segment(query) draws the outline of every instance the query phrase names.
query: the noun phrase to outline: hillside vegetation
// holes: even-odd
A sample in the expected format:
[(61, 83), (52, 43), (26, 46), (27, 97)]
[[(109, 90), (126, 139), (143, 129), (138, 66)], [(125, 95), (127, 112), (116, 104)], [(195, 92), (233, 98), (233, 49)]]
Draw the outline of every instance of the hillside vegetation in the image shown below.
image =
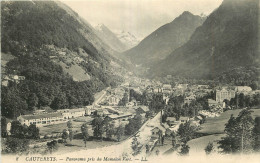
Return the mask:
[(244, 74), (248, 72), (254, 72), (249, 74), (242, 80), (246, 80), (250, 81), (257, 80), (259, 73), (259, 55), (257, 52), (258, 44), (257, 46), (258, 18), (258, 0), (224, 0), (220, 7), (211, 14), (208, 17), (205, 21), (202, 26), (198, 27), (191, 37), (190, 40), (181, 47), (175, 50), (166, 58), (152, 68), (150, 73), (154, 76), (165, 76), (169, 74), (174, 75), (192, 78), (214, 79), (220, 76), (225, 72), (226, 76), (231, 76), (234, 71), (239, 74)]
[[(39, 1), (13, 2), (1, 2), (1, 27), (2, 33), (1, 38), (2, 46), (2, 50), (6, 55), (15, 56), (5, 64), (5, 71), (3, 75), (7, 76), (14, 75), (24, 76), (26, 80), (14, 81), (10, 81), (7, 87), (2, 85), (1, 97), (2, 95), (1, 106), (2, 115), (11, 118), (30, 112), (35, 109), (46, 107), (50, 107), (53, 109), (60, 109), (85, 106), (91, 104), (94, 99), (93, 94), (108, 86), (117, 84), (122, 78), (112, 73), (110, 63), (113, 58), (100, 44), (94, 46), (92, 42), (99, 40), (90, 29), (92, 28), (86, 28), (87, 24), (80, 21), (71, 13), (65, 10), (56, 3), (52, 1)], [(86, 76), (85, 80), (76, 80), (71, 71), (77, 69), (81, 69), (81, 76), (83, 72)], [(93, 34), (87, 34), (88, 32)]]

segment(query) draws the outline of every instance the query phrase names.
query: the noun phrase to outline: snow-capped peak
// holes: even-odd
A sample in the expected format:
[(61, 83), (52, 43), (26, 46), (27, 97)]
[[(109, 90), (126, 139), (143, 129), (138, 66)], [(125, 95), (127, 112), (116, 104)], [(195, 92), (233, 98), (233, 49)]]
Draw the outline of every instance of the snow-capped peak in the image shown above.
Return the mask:
[(131, 33), (127, 31), (123, 30), (121, 31), (115, 31), (115, 33), (119, 39), (119, 40), (125, 44), (130, 48), (131, 48), (137, 45), (140, 41), (140, 40), (135, 37), (137, 36), (135, 36)]

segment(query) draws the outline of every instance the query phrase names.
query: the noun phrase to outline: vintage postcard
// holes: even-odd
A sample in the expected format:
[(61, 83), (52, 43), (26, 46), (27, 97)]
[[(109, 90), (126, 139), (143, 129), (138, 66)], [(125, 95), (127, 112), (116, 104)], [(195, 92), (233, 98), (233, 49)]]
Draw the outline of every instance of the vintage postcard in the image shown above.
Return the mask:
[(178, 162), (206, 163), (211, 162), (260, 163), (260, 58), (259, 41), (260, 35), (259, 0), (67, 0), (52, 0), (46, 1), (38, 0), (22, 1), (2, 0), (1, 6), (1, 162), (6, 163), (48, 163), (52, 162), (63, 163), (92, 163), (99, 162), (128, 163)]

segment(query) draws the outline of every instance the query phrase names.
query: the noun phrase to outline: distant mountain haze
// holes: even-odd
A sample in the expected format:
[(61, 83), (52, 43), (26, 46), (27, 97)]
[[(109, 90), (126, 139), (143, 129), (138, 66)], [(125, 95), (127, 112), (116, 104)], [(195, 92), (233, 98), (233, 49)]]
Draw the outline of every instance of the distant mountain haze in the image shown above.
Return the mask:
[(258, 0), (224, 0), (220, 7), (211, 14), (205, 21), (202, 26), (198, 27), (191, 37), (189, 41), (182, 46), (173, 51), (171, 54), (159, 63), (153, 66), (150, 72), (154, 76), (163, 76), (169, 74), (183, 76), (191, 78), (214, 78), (226, 71), (230, 71), (233, 69), (250, 67), (255, 66), (259, 66), (259, 55), (257, 52), (258, 12)]
[(105, 51), (111, 54), (115, 53), (114, 49), (112, 49), (108, 44), (107, 46), (106, 42), (97, 36), (95, 28), (93, 28), (89, 22), (88, 22), (77, 13), (64, 3), (59, 1), (54, 1), (58, 6), (64, 10), (82, 25), (84, 30), (81, 30), (79, 31), (82, 35), (83, 36), (92, 43), (95, 47), (101, 51)]
[(184, 11), (180, 16), (176, 18), (171, 22), (162, 26), (142, 40), (138, 45), (124, 53), (128, 57), (129, 57), (134, 64), (142, 64), (144, 65), (156, 61), (163, 59), (169, 55), (172, 51), (181, 46), (188, 41), (195, 30), (198, 27), (204, 22), (205, 18), (198, 16), (194, 15), (188, 11)]
[(116, 51), (121, 52), (126, 50), (127, 49), (127, 45), (126, 45), (120, 41), (118, 37), (107, 27), (103, 24), (98, 24), (95, 28), (98, 36), (108, 45), (113, 49)]
[(121, 31), (116, 31), (115, 33), (120, 41), (126, 45), (127, 49), (127, 50), (137, 45), (140, 41), (136, 36), (129, 32), (123, 30)]
[(89, 22), (95, 26), (95, 25), (103, 23), (112, 31), (121, 31), (123, 30), (131, 33), (139, 39), (140, 37), (142, 41), (142, 39), (150, 34), (161, 26), (172, 21), (172, 20), (180, 15), (185, 11), (189, 11), (195, 15), (199, 15), (202, 13), (208, 15), (215, 9), (220, 5), (223, 0), (165, 0), (163, 1), (155, 0), (93, 0), (86, 0), (82, 1), (63, 1)]

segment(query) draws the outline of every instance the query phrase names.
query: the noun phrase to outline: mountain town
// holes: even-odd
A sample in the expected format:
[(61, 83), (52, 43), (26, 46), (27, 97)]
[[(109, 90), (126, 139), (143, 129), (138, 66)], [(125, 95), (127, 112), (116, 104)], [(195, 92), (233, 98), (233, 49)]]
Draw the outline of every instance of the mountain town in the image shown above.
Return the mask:
[(94, 27), (70, 7), (61, 1), (1, 1), (1, 152), (2, 156), (31, 156), (35, 155), (64, 157), (64, 161), (89, 161), (85, 156), (97, 155), (105, 161), (117, 162), (124, 161), (150, 161), (163, 157), (175, 158), (200, 154), (204, 156), (222, 155), (227, 156), (238, 154), (252, 155), (260, 153), (260, 103), (259, 56), (259, 0), (225, 0), (209, 15), (194, 15), (188, 11), (184, 11), (171, 22), (160, 27), (141, 40), (133, 34), (125, 31), (115, 32), (102, 23)]

